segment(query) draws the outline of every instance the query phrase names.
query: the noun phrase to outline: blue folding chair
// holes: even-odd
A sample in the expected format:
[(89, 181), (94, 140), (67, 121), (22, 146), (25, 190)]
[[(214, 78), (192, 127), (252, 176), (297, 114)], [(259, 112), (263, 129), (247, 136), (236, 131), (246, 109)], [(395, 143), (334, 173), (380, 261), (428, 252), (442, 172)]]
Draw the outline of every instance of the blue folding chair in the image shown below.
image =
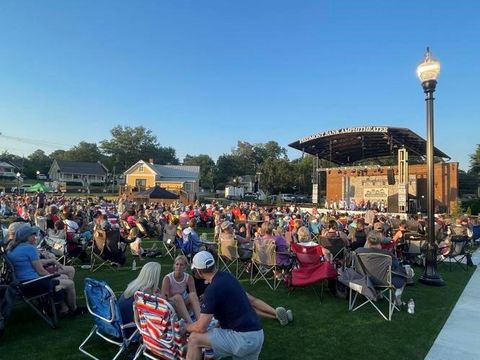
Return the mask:
[[(116, 360), (128, 347), (131, 343), (139, 340), (139, 335), (134, 322), (126, 324), (123, 324), (120, 311), (115, 295), (106, 282), (97, 280), (90, 278), (86, 278), (84, 291), (88, 310), (93, 315), (94, 321), (94, 326), (89, 334), (79, 347), (79, 351), (93, 359), (100, 360), (92, 354), (86, 351), (84, 347), (91, 337), (95, 334), (109, 343), (116, 345), (120, 348), (112, 360)], [(129, 336), (125, 333), (130, 329), (136, 330)]]
[(473, 240), (475, 241), (479, 241), (480, 239), (480, 225), (474, 225), (472, 229), (473, 233)]

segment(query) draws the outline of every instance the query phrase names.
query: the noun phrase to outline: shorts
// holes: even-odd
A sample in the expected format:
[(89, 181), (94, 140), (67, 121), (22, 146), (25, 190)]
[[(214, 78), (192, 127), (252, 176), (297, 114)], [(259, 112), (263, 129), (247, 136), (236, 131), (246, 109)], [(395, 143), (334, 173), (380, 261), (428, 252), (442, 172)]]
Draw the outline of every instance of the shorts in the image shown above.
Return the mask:
[(261, 351), (264, 339), (264, 335), (263, 330), (244, 332), (237, 332), (231, 329), (213, 328), (207, 332), (214, 354), (215, 358), (219, 358), (231, 356), (233, 359), (254, 360), (258, 359)]

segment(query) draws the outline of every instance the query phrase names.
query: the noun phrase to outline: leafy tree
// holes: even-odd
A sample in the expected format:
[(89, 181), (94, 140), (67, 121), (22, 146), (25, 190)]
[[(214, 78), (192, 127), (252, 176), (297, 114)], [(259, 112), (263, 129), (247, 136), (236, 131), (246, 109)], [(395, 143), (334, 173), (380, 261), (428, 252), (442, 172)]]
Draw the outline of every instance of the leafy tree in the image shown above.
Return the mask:
[(67, 160), (67, 151), (65, 150), (60, 150), (60, 149), (52, 152), (49, 156), (52, 160)]
[(244, 170), (245, 168), (244, 159), (238, 156), (231, 154), (224, 154), (219, 157), (217, 161), (216, 167), (214, 173), (214, 183), (217, 189), (224, 187), (235, 177), (247, 174)]
[(214, 189), (214, 178), (215, 164), (209, 155), (202, 154), (195, 156), (187, 154), (183, 161), (183, 165), (195, 165), (200, 166), (200, 186), (205, 189)]
[(294, 183), (294, 169), (291, 163), (286, 159), (273, 159), (266, 161), (260, 166), (261, 176), (261, 181), (260, 188), (269, 193), (274, 194), (287, 191), (293, 189)]
[(24, 172), (27, 177), (34, 178), (36, 177), (36, 172), (38, 171), (43, 174), (47, 174), (50, 168), (52, 161), (50, 157), (46, 155), (44, 151), (38, 148), (36, 151), (29, 155), (25, 163), (25, 167)]
[(112, 158), (112, 163), (119, 171), (123, 171), (141, 159), (147, 161), (150, 159), (157, 163), (163, 164), (167, 163), (178, 164), (178, 160), (175, 155), (175, 150), (172, 148), (167, 148), (161, 147), (155, 135), (149, 130), (142, 126), (135, 127), (125, 126), (125, 127), (118, 125), (111, 130), (112, 140), (104, 140), (100, 142), (100, 147), (104, 153)]
[(480, 175), (480, 144), (477, 144), (477, 146), (475, 152), (476, 153), (470, 154), (470, 171), (478, 175), (479, 173)]
[(306, 194), (310, 194), (312, 191), (312, 183), (313, 161), (313, 156), (305, 156), (302, 158), (296, 159), (292, 161), (294, 184), (299, 193)]
[(64, 160), (80, 161), (89, 162), (95, 162), (103, 160), (103, 156), (101, 152), (96, 143), (90, 143), (82, 141), (77, 145), (72, 147), (72, 148), (65, 152), (65, 156)]

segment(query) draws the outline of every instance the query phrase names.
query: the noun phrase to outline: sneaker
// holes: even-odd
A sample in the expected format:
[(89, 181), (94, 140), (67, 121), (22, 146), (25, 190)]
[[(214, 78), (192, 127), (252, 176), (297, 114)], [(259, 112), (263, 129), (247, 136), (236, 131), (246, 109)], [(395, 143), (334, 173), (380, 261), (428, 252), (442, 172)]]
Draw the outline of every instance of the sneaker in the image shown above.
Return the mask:
[(287, 317), (289, 322), (292, 322), (293, 320), (293, 314), (292, 310), (288, 309), (290, 310), (287, 310)]
[(276, 317), (282, 326), (284, 326), (288, 324), (288, 317), (286, 309), (282, 307), (278, 307), (275, 309), (276, 315)]

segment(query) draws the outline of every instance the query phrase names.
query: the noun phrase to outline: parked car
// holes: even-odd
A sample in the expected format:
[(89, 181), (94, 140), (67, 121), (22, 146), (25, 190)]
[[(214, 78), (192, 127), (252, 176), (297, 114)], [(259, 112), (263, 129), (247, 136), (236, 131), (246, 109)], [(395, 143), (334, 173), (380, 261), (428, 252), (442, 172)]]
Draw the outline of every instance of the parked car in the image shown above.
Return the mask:
[(312, 201), (311, 197), (310, 195), (302, 194), (297, 194), (293, 197), (295, 197), (295, 202), (300, 203), (311, 203)]
[(295, 200), (295, 196), (293, 194), (285, 193), (279, 195), (280, 200), (284, 202), (294, 202)]

